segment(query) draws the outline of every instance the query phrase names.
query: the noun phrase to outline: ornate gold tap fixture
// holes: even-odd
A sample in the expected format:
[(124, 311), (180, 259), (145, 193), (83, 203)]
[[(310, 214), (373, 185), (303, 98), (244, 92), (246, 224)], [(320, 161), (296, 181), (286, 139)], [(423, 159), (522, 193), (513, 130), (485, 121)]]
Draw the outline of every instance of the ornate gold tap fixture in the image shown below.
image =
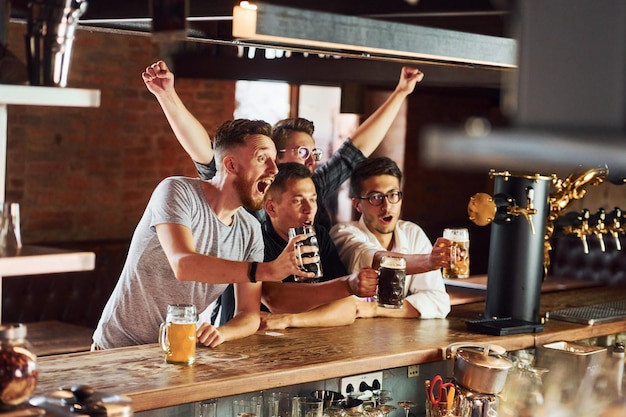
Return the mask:
[[(522, 176), (531, 182), (551, 178), (552, 191), (548, 196), (548, 206), (549, 210), (546, 223), (544, 239), (544, 271), (546, 275), (550, 265), (550, 252), (552, 248), (550, 241), (555, 229), (555, 221), (562, 216), (573, 201), (582, 199), (585, 195), (587, 186), (596, 186), (603, 182), (608, 175), (608, 168), (606, 166), (589, 169), (583, 172), (575, 171), (563, 179), (558, 178), (555, 173), (548, 177), (536, 174)], [(529, 186), (525, 190), (525, 207), (510, 196), (504, 195), (491, 196), (485, 193), (478, 193), (472, 196), (468, 204), (468, 211), (469, 219), (476, 224), (482, 226), (495, 222), (503, 224), (512, 221), (515, 216), (523, 216), (529, 224), (529, 233), (534, 234), (533, 216), (537, 214), (536, 205), (545, 203), (540, 201), (535, 201), (533, 187)], [(588, 210), (583, 210), (579, 217), (580, 226), (567, 226), (563, 228), (564, 233), (573, 234), (579, 237), (583, 243), (586, 253), (588, 252), (587, 235), (594, 234), (599, 240), (603, 251), (604, 245), (603, 235), (609, 233), (615, 238), (618, 249), (621, 249), (618, 234), (624, 232), (621, 211), (617, 207), (613, 213), (611, 226), (605, 226), (606, 215), (602, 209), (596, 217), (596, 225), (590, 225), (590, 214)], [(497, 176), (506, 179), (512, 176), (508, 171), (500, 172), (490, 169), (490, 178)]]

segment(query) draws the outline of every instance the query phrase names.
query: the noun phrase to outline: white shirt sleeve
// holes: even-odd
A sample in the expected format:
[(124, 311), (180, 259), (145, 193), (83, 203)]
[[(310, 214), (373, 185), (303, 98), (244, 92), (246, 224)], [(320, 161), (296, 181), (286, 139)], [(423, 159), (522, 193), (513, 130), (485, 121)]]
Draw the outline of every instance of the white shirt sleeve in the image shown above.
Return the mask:
[(340, 223), (333, 226), (330, 232), (332, 238), (338, 250), (340, 258), (349, 272), (354, 272), (366, 267), (371, 267), (374, 255), (378, 251), (382, 250), (377, 242), (372, 242), (370, 236), (358, 227), (358, 223), (353, 222), (347, 223)]
[(406, 301), (411, 304), (414, 308), (420, 312), (421, 318), (427, 319), (434, 318), (444, 318), (450, 313), (450, 298), (446, 291), (443, 281), (440, 270), (436, 270), (425, 273), (412, 275), (407, 278), (406, 286), (408, 286)]

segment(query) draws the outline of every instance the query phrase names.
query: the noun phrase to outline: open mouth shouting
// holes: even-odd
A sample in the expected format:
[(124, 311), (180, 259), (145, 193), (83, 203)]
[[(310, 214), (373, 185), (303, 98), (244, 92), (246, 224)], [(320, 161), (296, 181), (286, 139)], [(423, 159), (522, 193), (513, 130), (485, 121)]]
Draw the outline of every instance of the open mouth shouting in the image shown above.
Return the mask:
[(257, 183), (257, 190), (259, 194), (264, 195), (267, 191), (274, 180), (274, 176), (269, 176), (271, 177), (267, 177), (260, 179)]

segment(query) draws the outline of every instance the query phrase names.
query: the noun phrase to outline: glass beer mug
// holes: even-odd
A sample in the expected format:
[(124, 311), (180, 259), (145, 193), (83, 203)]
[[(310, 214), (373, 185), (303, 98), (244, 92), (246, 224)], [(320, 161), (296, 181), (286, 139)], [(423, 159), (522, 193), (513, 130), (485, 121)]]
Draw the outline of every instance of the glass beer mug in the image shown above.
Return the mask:
[(406, 261), (404, 257), (387, 256), (383, 256), (380, 262), (378, 283), (377, 292), (377, 302), (379, 306), (387, 308), (401, 308), (404, 300), (404, 292), (406, 269)]
[(167, 312), (166, 321), (160, 325), (159, 338), (159, 343), (165, 355), (165, 359), (167, 363), (188, 365), (194, 363), (195, 359), (196, 343), (196, 323), (197, 319), (195, 306), (191, 304), (170, 304), (167, 308)]
[(450, 247), (450, 258), (451, 260), (449, 268), (444, 267), (442, 271), (443, 277), (447, 279), (460, 279), (469, 277), (469, 265), (470, 261), (469, 250), (470, 241), (469, 236), (469, 232), (467, 228), (445, 228), (443, 234), (444, 238), (452, 241), (452, 245)]
[[(317, 262), (304, 264), (302, 262), (302, 258), (319, 257), (319, 247), (314, 226), (302, 226), (289, 229), (289, 237), (290, 239), (298, 235), (307, 235), (306, 239), (296, 244), (296, 247), (301, 264), (300, 269), (304, 272), (311, 272), (316, 274), (312, 279), (321, 278), (323, 275), (321, 260)], [(317, 247), (316, 251), (308, 253), (301, 253), (300, 248), (305, 245)], [(306, 277), (294, 276), (294, 281), (301, 281), (310, 279)]]

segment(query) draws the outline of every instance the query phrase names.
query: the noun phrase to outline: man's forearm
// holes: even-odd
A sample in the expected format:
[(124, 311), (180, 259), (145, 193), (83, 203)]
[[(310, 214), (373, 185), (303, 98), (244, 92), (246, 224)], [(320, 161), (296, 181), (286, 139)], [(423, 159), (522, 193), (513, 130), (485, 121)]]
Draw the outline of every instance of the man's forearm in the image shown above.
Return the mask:
[(272, 313), (296, 313), (310, 310), (317, 307), (351, 295), (347, 277), (341, 277), (327, 282), (311, 284), (303, 283), (281, 283), (263, 282), (263, 301)]
[(292, 327), (323, 327), (342, 326), (352, 324), (356, 319), (357, 312), (355, 298), (350, 296), (320, 306), (311, 310), (297, 313), (287, 313), (283, 314), (277, 313), (270, 313), (265, 316), (265, 329), (282, 329)]
[(416, 318), (420, 317), (420, 313), (408, 302), (405, 300), (401, 308), (397, 309), (391, 308), (387, 308), (379, 306), (376, 301), (371, 302), (362, 300), (356, 300), (357, 312), (357, 318), (364, 318), (383, 317), (392, 318)]
[(227, 341), (243, 338), (253, 334), (258, 330), (260, 323), (260, 312), (244, 312), (234, 315), (236, 316), (218, 329), (226, 342)]
[(433, 267), (430, 262), (430, 254), (403, 254), (395, 252), (383, 251), (375, 252), (372, 263), (373, 263), (372, 267), (377, 270), (380, 266), (380, 261), (383, 256), (401, 256), (405, 258), (406, 262), (406, 274), (410, 275), (428, 272), (438, 268)]
[(361, 124), (355, 133), (353, 134), (351, 139), (354, 145), (361, 150), (366, 157), (370, 156), (382, 141), (388, 130), (398, 114), (407, 95), (407, 92), (395, 90), (377, 110)]
[(193, 160), (205, 164), (210, 163), (214, 156), (210, 138), (205, 128), (200, 122), (186, 107), (175, 91), (170, 94), (158, 96), (157, 98), (168, 121), (178, 141), (191, 158)]
[(340, 326), (352, 324), (356, 318), (356, 305), (353, 297), (346, 297), (330, 303), (322, 305), (310, 311), (292, 315), (291, 323), (291, 327), (315, 327)]

